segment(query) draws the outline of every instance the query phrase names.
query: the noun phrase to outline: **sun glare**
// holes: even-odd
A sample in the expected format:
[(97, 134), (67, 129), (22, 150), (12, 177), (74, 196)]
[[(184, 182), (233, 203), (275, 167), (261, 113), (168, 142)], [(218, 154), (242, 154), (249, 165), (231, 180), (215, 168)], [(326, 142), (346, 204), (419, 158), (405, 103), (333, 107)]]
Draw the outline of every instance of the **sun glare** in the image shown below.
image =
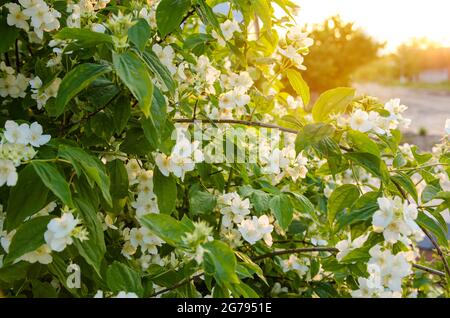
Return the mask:
[(357, 26), (361, 27), (378, 40), (387, 42), (387, 50), (393, 50), (400, 44), (412, 38), (421, 38), (425, 37), (429, 40), (446, 46), (450, 46), (450, 21), (449, 17), (450, 7), (450, 0), (410, 0), (406, 1), (402, 0), (293, 0), (301, 7), (298, 16), (298, 24), (311, 23), (317, 23), (322, 21), (331, 15), (340, 14), (343, 19), (355, 22)]

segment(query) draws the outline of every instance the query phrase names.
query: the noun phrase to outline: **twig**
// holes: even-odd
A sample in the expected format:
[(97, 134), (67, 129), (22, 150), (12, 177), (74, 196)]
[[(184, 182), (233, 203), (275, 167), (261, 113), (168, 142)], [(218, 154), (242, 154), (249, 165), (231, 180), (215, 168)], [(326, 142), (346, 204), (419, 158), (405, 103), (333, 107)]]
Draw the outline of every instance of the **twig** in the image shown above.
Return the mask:
[(199, 278), (205, 274), (203, 272), (196, 275), (195, 275), (183, 280), (180, 282), (167, 288), (166, 288), (154, 293), (149, 297), (155, 297), (159, 295), (175, 289), (184, 285), (185, 284), (189, 283), (189, 282), (198, 278)]
[(434, 269), (421, 265), (417, 264), (412, 264), (413, 267), (420, 270), (430, 273), (434, 275), (445, 277), (447, 275), (444, 272)]
[(15, 47), (16, 69), (17, 73), (20, 73), (20, 59), (18, 43), (18, 39), (16, 39), (15, 43)]

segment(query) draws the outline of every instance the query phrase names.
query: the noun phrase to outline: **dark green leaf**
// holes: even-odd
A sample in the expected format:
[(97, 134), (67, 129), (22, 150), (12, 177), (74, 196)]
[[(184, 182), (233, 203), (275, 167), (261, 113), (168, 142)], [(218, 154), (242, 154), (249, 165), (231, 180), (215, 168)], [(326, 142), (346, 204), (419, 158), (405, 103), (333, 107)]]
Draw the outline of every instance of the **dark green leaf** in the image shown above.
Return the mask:
[(158, 29), (162, 37), (164, 37), (173, 31), (178, 28), (191, 5), (191, 0), (161, 0), (156, 10), (156, 20)]
[(128, 50), (127, 52), (120, 54), (113, 53), (113, 63), (117, 74), (137, 100), (142, 111), (146, 117), (150, 116), (150, 111), (153, 95), (153, 84), (146, 66), (142, 60), (134, 53)]
[(54, 110), (51, 115), (57, 116), (61, 115), (64, 111), (65, 107), (70, 100), (81, 91), (87, 87), (98, 77), (111, 71), (111, 70), (108, 66), (99, 64), (85, 63), (77, 66), (68, 73), (64, 77), (59, 87), (58, 93), (56, 98)]
[(74, 207), (73, 206), (72, 198), (68, 182), (66, 181), (64, 177), (59, 171), (55, 165), (51, 163), (36, 161), (32, 161), (31, 164), (47, 188), (51, 190), (64, 204), (70, 207)]
[(11, 241), (8, 253), (4, 260), (5, 264), (9, 264), (19, 258), (26, 253), (31, 252), (35, 250), (44, 244), (45, 244), (44, 235), (47, 229), (47, 225), (53, 217), (51, 216), (43, 216), (34, 218), (22, 224), (17, 230)]
[(177, 189), (176, 182), (175, 178), (171, 175), (167, 176), (167, 177), (162, 174), (159, 169), (155, 169), (154, 172), (153, 183), (154, 181), (154, 191), (157, 197), (158, 206), (161, 213), (169, 214), (175, 209), (177, 196)]
[(18, 180), (17, 184), (13, 187), (11, 189), (8, 202), (5, 224), (5, 229), (9, 231), (17, 227), (26, 218), (34, 214), (44, 208), (47, 202), (48, 189), (44, 184), (36, 173), (34, 168), (30, 165), (27, 165), (24, 169), (19, 172)]
[(282, 193), (284, 194), (277, 195), (272, 198), (269, 203), (270, 208), (272, 212), (275, 216), (279, 224), (283, 229), (287, 229), (292, 221), (293, 215), (293, 206), (289, 195)]

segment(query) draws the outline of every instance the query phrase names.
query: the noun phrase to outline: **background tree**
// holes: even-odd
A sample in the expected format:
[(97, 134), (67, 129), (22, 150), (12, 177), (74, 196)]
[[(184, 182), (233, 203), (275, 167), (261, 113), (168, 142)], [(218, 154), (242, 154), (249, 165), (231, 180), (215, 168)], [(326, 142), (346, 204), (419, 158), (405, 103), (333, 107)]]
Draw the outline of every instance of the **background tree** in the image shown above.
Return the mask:
[(385, 45), (379, 43), (359, 29), (355, 27), (353, 23), (344, 21), (338, 16), (333, 16), (324, 21), (322, 24), (312, 25), (311, 37), (315, 40), (315, 45), (310, 48), (310, 53), (305, 59), (305, 64), (308, 69), (304, 74), (304, 77), (313, 92), (321, 92), (327, 89), (338, 86), (345, 86), (349, 84), (351, 75), (357, 68), (376, 59), (378, 51)]

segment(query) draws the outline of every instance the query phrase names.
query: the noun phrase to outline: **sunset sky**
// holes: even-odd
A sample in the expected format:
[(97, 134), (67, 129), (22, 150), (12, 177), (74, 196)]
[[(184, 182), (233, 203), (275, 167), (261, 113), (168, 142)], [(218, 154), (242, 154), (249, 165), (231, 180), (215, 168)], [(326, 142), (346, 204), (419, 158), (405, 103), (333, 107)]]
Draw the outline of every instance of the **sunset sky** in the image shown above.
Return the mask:
[(387, 40), (387, 49), (392, 50), (399, 44), (413, 37), (425, 37), (450, 47), (450, 0), (292, 0), (302, 7), (298, 15), (298, 24), (320, 22), (331, 15), (340, 14), (346, 21), (353, 21), (377, 39), (381, 41)]

